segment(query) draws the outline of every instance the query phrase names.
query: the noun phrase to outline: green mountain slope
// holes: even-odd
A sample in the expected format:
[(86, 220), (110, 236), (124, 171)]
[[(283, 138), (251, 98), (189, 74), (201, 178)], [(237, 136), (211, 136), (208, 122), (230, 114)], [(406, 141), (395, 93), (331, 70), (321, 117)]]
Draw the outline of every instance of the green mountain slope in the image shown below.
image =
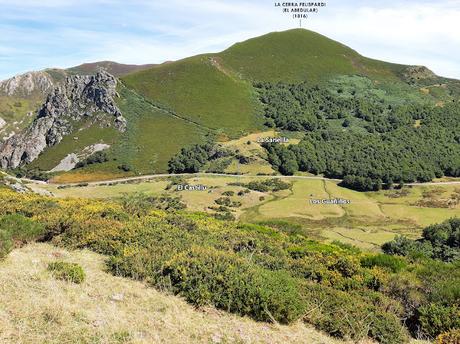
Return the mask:
[(261, 120), (257, 115), (261, 111), (251, 85), (253, 81), (276, 81), (293, 82), (310, 81), (315, 82), (339, 75), (348, 74), (366, 74), (397, 79), (397, 72), (405, 67), (366, 59), (350, 48), (311, 31), (298, 29), (282, 32), (272, 33), (237, 44), (221, 53), (196, 56), (179, 61), (154, 67), (150, 69), (130, 74), (122, 78), (126, 86), (134, 90), (149, 100), (166, 106), (181, 116), (212, 130), (220, 129), (224, 133), (234, 137), (260, 128)]
[(231, 136), (238, 136), (246, 132), (259, 128), (261, 124), (257, 116), (258, 103), (251, 84), (238, 78), (230, 72), (221, 67), (218, 60), (211, 55), (201, 55), (129, 75), (122, 79), (126, 86), (134, 90), (149, 100), (166, 106), (178, 115), (213, 131), (221, 131)]
[(372, 76), (378, 76), (395, 77), (398, 71), (405, 68), (402, 66), (364, 58), (355, 51), (344, 45), (317, 33), (302, 29), (295, 29), (287, 31), (272, 33), (243, 42), (234, 45), (220, 54), (226, 66), (228, 66), (244, 78), (260, 81), (281, 81), (288, 82), (311, 81), (315, 82), (335, 75), (352, 74), (364, 74)]
[(308, 30), (297, 29), (283, 32), (272, 33), (236, 44), (221, 53), (201, 55), (179, 61), (158, 66), (122, 77), (124, 84), (152, 102), (166, 106), (179, 116), (212, 130), (219, 130), (232, 137), (256, 130), (261, 127), (260, 109), (252, 87), (252, 82), (257, 81), (285, 82), (322, 81), (341, 75), (350, 75), (359, 74), (386, 80), (401, 81), (398, 76), (407, 67), (364, 58), (355, 51), (326, 37)]
[(122, 112), (127, 117), (128, 128), (119, 141), (113, 148), (113, 155), (124, 158), (123, 162), (130, 166), (138, 173), (146, 174), (149, 173), (159, 173), (166, 172), (168, 162), (174, 154), (178, 153), (182, 147), (203, 142), (208, 131), (200, 126), (189, 121), (179, 118), (164, 110), (158, 108), (149, 103), (135, 92), (124, 87), (120, 87), (120, 94), (121, 98), (118, 104)]

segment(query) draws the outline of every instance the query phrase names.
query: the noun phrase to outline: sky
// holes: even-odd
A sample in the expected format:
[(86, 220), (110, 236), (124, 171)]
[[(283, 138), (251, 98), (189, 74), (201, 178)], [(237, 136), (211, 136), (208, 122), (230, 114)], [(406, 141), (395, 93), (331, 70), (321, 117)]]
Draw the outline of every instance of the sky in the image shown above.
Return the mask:
[[(159, 63), (183, 58), (201, 53), (221, 51), (237, 42), (267, 33), (299, 27), (299, 21), (281, 13), (272, 0), (66, 0), (32, 0), (10, 1), (0, 0), (0, 80), (31, 70), (39, 70), (50, 67), (65, 68), (88, 62), (107, 60), (131, 64)], [(303, 27), (320, 33), (347, 45), (366, 56), (397, 63), (426, 66), (441, 75), (460, 79), (460, 0), (418, 0), (378, 1), (324, 0), (328, 5), (303, 22)]]

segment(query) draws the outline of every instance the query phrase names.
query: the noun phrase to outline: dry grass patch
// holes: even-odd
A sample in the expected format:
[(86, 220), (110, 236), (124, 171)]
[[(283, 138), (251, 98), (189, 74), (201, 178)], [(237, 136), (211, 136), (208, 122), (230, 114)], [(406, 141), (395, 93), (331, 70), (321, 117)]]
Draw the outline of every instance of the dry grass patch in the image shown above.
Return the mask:
[(50, 180), (51, 183), (61, 184), (91, 182), (103, 180), (113, 180), (119, 178), (123, 178), (129, 176), (129, 175), (125, 173), (103, 172), (86, 172), (76, 170), (57, 175)]
[[(196, 310), (179, 298), (161, 293), (139, 282), (112, 276), (104, 271), (104, 257), (87, 251), (79, 251), (71, 252), (45, 244), (33, 244), (12, 252), (6, 260), (0, 263), (0, 342), (5, 344), (16, 343), (45, 343), (49, 344), (84, 343), (246, 343), (341, 343), (300, 323), (290, 326), (273, 325), (255, 322), (249, 319), (223, 313), (210, 308), (203, 310)], [(56, 261), (75, 262), (81, 265), (86, 273), (86, 280), (80, 285), (53, 279), (47, 268), (48, 264)]]

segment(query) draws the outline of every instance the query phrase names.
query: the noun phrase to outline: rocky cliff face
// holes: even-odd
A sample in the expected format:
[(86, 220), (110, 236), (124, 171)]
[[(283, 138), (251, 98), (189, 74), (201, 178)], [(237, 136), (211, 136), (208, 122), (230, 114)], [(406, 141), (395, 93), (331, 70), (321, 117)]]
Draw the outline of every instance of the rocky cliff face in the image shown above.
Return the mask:
[(29, 163), (36, 159), (45, 148), (59, 143), (64, 137), (72, 132), (76, 123), (84, 119), (101, 125), (112, 125), (122, 132), (126, 129), (126, 121), (115, 103), (117, 79), (106, 72), (101, 71), (92, 76), (81, 76), (77, 75), (68, 77), (64, 83), (49, 94), (44, 104), (38, 112), (35, 120), (25, 131), (10, 138), (0, 146), (0, 168), (15, 168), (23, 164)]
[(46, 94), (50, 92), (54, 87), (54, 80), (48, 73), (44, 71), (38, 72), (30, 72), (20, 75), (15, 76), (11, 78), (0, 82), (0, 94), (8, 96), (14, 96), (27, 97), (35, 93)]

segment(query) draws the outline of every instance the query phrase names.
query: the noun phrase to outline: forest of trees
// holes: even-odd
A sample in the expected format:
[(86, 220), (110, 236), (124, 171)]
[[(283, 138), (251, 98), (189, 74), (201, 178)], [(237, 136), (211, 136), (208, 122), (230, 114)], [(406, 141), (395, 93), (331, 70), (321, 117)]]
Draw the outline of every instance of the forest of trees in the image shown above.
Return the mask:
[[(413, 182), (417, 181), (426, 182), (443, 175), (456, 177), (460, 176), (460, 105), (455, 102), (439, 107), (422, 104), (389, 104), (381, 99), (370, 97), (362, 99), (355, 95), (346, 97), (319, 87), (309, 87), (305, 84), (296, 85), (276, 84), (257, 84), (261, 100), (265, 107), (266, 124), (282, 130), (301, 131), (306, 134), (300, 144), (287, 146), (270, 143), (264, 145), (268, 152), (269, 162), (284, 175), (291, 175), (298, 171), (304, 171), (344, 180), (341, 185), (361, 191), (374, 190), (397, 183)], [(345, 119), (341, 126), (333, 125), (334, 119)]]
[(211, 143), (207, 143), (203, 144), (198, 144), (187, 147), (184, 148), (169, 161), (168, 165), (170, 173), (194, 173), (199, 172), (202, 167), (210, 160), (214, 160), (220, 157), (223, 157), (226, 153)]

